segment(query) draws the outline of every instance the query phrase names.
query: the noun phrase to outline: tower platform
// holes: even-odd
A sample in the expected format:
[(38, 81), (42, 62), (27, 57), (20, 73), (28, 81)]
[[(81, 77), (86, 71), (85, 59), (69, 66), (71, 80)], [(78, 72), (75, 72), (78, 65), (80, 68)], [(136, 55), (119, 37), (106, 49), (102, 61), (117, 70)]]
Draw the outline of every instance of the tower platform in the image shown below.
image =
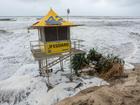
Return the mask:
[(45, 53), (44, 54), (41, 50), (41, 46), (42, 46), (39, 41), (31, 41), (30, 43), (31, 51), (33, 55), (33, 56), (35, 59), (36, 60), (40, 60), (52, 58), (57, 57), (62, 57), (69, 54), (72, 55), (74, 55), (80, 53), (84, 53), (86, 52), (81, 49), (85, 46), (81, 45), (81, 42), (83, 42), (83, 40), (72, 40), (72, 47), (69, 52), (67, 52), (59, 54), (53, 54), (49, 55)]

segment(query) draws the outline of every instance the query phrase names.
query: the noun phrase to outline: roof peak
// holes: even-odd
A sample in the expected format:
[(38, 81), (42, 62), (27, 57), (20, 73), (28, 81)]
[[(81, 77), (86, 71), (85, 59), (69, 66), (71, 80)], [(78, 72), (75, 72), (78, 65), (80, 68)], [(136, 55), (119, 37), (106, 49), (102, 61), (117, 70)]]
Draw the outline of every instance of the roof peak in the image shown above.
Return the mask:
[(58, 15), (51, 7), (47, 15), (45, 16), (41, 19), (40, 20), (40, 21), (34, 24), (33, 23), (33, 27), (51, 27), (56, 26), (54, 27), (61, 26), (74, 26), (74, 24), (72, 22), (64, 20), (62, 17), (58, 16)]

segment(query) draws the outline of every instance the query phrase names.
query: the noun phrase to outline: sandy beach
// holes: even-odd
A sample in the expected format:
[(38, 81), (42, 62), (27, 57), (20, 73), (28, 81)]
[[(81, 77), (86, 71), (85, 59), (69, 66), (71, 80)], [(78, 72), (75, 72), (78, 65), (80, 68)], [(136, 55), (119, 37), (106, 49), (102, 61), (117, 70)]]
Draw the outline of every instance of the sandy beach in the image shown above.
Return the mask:
[(128, 73), (124, 73), (128, 75), (128, 78), (122, 78), (116, 79), (111, 81), (112, 85), (106, 86), (96, 87), (92, 87), (84, 90), (80, 92), (76, 95), (72, 97), (64, 99), (56, 105), (140, 105), (140, 64), (135, 64), (135, 71), (132, 71)]

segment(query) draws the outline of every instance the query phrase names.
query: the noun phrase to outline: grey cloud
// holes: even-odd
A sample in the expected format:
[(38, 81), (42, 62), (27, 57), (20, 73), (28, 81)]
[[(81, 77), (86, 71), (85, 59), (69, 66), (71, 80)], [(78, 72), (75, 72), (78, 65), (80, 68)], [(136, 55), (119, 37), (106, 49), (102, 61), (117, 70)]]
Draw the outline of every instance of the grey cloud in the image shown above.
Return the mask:
[(107, 0), (107, 1), (118, 5), (125, 6), (131, 6), (140, 4), (140, 0)]
[[(62, 6), (66, 4), (73, 5), (77, 4), (76, 5), (79, 6), (78, 4), (80, 4), (84, 3), (86, 5), (94, 5), (94, 4), (99, 2), (102, 1), (104, 0), (101, 0), (17, 0), (17, 1), (25, 3), (37, 3), (41, 4), (44, 3), (48, 3), (50, 6), (52, 4), (57, 5), (61, 5), (62, 3)], [(105, 0), (103, 1), (108, 2), (113, 4), (111, 5), (125, 6), (131, 6), (140, 4), (140, 0)]]
[[(140, 0), (0, 0), (0, 15), (23, 15), (21, 16), (28, 15), (44, 15), (51, 7), (58, 11), (60, 15), (66, 15), (66, 9), (69, 8), (71, 9), (71, 15), (87, 15), (100, 16), (98, 15), (104, 16), (104, 15), (108, 16), (115, 15), (119, 16), (124, 15), (129, 15), (133, 16), (140, 15), (140, 13), (136, 13), (136, 11), (140, 9)], [(106, 3), (106, 5), (102, 4), (105, 3)], [(7, 8), (8, 6), (8, 10)]]

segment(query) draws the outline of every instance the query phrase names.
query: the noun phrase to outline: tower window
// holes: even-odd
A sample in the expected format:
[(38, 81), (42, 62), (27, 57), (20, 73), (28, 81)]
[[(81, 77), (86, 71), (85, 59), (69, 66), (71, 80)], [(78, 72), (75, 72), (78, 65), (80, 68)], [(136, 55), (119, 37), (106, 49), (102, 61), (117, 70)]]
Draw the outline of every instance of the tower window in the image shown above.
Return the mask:
[(69, 40), (70, 30), (69, 32), (69, 27), (51, 27), (49, 28), (44, 28), (45, 38), (46, 42), (51, 41), (58, 41), (65, 40)]

